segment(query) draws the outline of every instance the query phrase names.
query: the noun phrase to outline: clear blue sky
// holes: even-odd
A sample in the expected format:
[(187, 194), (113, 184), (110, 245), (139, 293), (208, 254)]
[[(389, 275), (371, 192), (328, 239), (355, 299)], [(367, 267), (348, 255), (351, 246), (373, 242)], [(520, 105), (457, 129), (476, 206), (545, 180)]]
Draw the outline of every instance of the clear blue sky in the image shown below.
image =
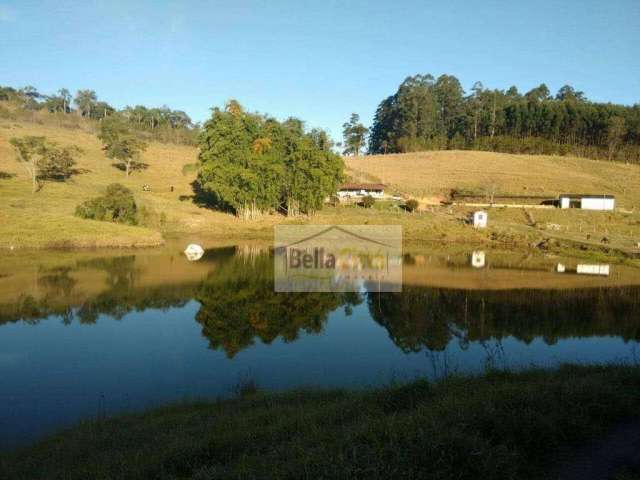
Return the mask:
[(489, 88), (506, 88), (514, 84), (523, 92), (544, 81), (554, 93), (566, 82), (585, 92), (590, 99), (630, 104), (640, 102), (640, 0), (520, 0), (444, 1), (306, 0), (234, 1), (66, 1), (0, 0), (0, 85), (22, 86), (30, 84), (49, 94), (61, 87), (94, 89), (102, 99), (119, 108), (131, 103), (183, 109), (196, 120), (207, 119), (210, 107), (223, 104), (231, 96), (251, 110), (266, 112), (281, 118), (291, 115), (304, 119), (308, 126), (326, 127), (336, 139), (340, 137), (341, 125), (353, 110), (369, 125), (378, 102), (392, 93), (406, 76), (418, 73), (452, 74), (458, 77), (467, 91), (477, 79)]

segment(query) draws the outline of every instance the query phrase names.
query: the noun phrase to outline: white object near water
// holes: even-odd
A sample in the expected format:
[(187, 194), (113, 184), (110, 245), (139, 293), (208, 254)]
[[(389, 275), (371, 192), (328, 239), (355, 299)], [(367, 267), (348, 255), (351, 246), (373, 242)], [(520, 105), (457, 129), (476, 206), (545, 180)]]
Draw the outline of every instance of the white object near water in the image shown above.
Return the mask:
[(487, 212), (483, 211), (478, 211), (473, 213), (472, 222), (473, 220), (473, 226), (476, 228), (487, 228), (488, 216)]
[(471, 266), (474, 268), (484, 268), (486, 264), (486, 260), (485, 253), (484, 251), (475, 251), (472, 253), (471, 260)]
[(204, 249), (200, 245), (196, 244), (189, 244), (184, 252), (186, 256), (189, 261), (195, 261), (199, 260), (203, 257), (204, 253)]

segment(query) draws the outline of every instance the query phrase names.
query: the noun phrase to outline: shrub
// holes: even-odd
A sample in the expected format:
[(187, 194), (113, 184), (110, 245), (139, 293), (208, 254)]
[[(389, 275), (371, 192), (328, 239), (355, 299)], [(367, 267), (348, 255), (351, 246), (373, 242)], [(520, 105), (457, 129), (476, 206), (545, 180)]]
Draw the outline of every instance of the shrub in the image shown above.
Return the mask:
[(361, 204), (362, 206), (366, 208), (371, 208), (375, 203), (375, 199), (371, 196), (366, 196), (362, 199)]
[(75, 214), (81, 218), (137, 225), (137, 208), (132, 191), (120, 184), (115, 183), (108, 186), (106, 192), (105, 196), (93, 198), (77, 206)]
[(416, 211), (420, 203), (415, 199), (410, 199), (406, 201), (405, 206), (406, 210), (410, 212)]

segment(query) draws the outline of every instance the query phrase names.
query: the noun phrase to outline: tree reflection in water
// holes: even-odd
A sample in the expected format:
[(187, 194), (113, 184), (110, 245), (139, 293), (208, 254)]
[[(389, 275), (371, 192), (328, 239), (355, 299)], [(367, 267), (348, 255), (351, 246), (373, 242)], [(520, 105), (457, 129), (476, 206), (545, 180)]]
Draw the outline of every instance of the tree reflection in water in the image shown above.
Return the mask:
[[(614, 336), (627, 341), (640, 341), (640, 287), (589, 288), (572, 290), (507, 290), (483, 291), (409, 286), (405, 285), (402, 292), (366, 293), (275, 293), (273, 286), (273, 260), (268, 250), (226, 248), (207, 251), (203, 261), (205, 275), (183, 283), (172, 282), (171, 275), (161, 275), (162, 283), (144, 284), (141, 280), (144, 268), (134, 255), (78, 261), (71, 266), (38, 270), (36, 285), (38, 294), (24, 293), (10, 303), (0, 304), (0, 324), (19, 321), (35, 323), (50, 316), (60, 316), (65, 324), (75, 320), (85, 324), (95, 323), (101, 315), (118, 320), (131, 311), (180, 307), (194, 299), (201, 304), (195, 317), (212, 349), (222, 349), (229, 358), (258, 341), (269, 344), (278, 338), (292, 343), (303, 334), (318, 334), (322, 332), (331, 313), (343, 308), (345, 316), (365, 300), (370, 317), (387, 330), (392, 341), (404, 352), (443, 352), (453, 341), (464, 351), (473, 341), (485, 349), (491, 366), (499, 366), (504, 360), (501, 341), (510, 336), (527, 344), (540, 337), (549, 345), (570, 337)], [(86, 270), (104, 272), (100, 293), (83, 295), (75, 273)], [(450, 370), (453, 366), (436, 357), (439, 370)]]

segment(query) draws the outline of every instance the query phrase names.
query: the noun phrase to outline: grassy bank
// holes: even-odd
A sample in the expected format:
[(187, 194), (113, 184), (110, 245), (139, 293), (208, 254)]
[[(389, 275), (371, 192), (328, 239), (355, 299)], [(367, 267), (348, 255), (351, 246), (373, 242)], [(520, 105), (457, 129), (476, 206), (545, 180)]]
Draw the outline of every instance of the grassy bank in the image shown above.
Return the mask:
[(248, 388), (237, 399), (179, 405), (84, 424), (21, 450), (0, 456), (0, 477), (15, 479), (131, 479), (312, 478), (424, 478), (457, 479), (548, 478), (582, 446), (639, 413), (640, 401), (640, 368), (620, 366), (588, 367), (566, 366), (554, 371), (534, 370), (518, 373), (491, 372), (479, 377), (454, 377), (432, 384), (425, 381), (367, 391), (297, 391), (279, 394), (256, 392)]

